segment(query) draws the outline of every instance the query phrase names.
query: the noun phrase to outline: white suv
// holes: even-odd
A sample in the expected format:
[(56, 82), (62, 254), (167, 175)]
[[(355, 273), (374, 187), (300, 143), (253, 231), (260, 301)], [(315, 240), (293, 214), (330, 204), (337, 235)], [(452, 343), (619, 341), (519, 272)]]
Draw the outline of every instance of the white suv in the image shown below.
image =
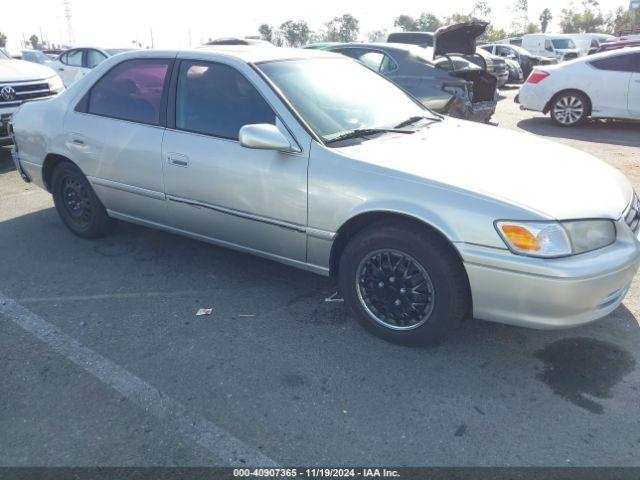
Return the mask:
[(13, 59), (0, 50), (0, 145), (9, 144), (11, 140), (8, 130), (8, 125), (10, 117), (24, 101), (51, 97), (62, 91), (64, 87), (60, 78), (51, 68), (31, 62)]

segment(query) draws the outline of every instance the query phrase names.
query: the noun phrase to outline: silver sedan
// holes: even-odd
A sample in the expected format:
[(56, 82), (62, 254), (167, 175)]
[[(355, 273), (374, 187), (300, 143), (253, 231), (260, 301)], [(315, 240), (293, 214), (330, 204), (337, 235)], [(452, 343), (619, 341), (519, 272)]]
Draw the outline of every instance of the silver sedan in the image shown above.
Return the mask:
[[(251, 47), (220, 47), (188, 51), (134, 51), (106, 60), (61, 95), (51, 100), (24, 104), (14, 117), (15, 163), (22, 177), (50, 191), (62, 221), (73, 233), (89, 239), (108, 235), (117, 220), (133, 222), (269, 258), (336, 279), (341, 294), (361, 323), (374, 334), (405, 345), (436, 342), (467, 317), (539, 328), (570, 327), (606, 316), (621, 303), (638, 268), (640, 206), (628, 180), (615, 169), (590, 156), (567, 147), (496, 128), (445, 118), (432, 112), (389, 81), (351, 59), (325, 52)], [(498, 156), (490, 145), (521, 154)]]

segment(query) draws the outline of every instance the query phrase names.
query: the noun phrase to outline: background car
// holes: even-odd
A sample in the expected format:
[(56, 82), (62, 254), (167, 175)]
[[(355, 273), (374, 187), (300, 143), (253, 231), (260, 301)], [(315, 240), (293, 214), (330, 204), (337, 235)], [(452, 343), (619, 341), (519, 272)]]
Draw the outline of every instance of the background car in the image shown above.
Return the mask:
[(549, 113), (554, 122), (562, 126), (572, 126), (584, 123), (588, 117), (601, 118), (640, 119), (640, 46), (600, 53), (561, 64), (535, 69), (521, 88), (517, 98), (522, 108)]
[(46, 65), (52, 61), (46, 54), (41, 51), (32, 49), (26, 49), (21, 51), (19, 56), (13, 58), (23, 59), (22, 60), (40, 64), (42, 65)]
[(25, 102), (30, 100), (48, 98), (56, 95), (64, 89), (62, 81), (54, 71), (46, 66), (21, 60), (13, 59), (0, 48), (0, 145), (10, 144), (11, 140), (8, 128), (8, 124), (14, 112)]
[(68, 50), (62, 53), (53, 61), (48, 65), (58, 73), (64, 83), (66, 88), (82, 77), (106, 59), (117, 54), (132, 50), (127, 48), (117, 48), (103, 49), (91, 47), (86, 47), (82, 48), (76, 48)]
[(614, 50), (631, 47), (636, 47), (640, 46), (640, 40), (621, 40), (619, 41), (614, 41), (601, 44), (596, 53)]
[(514, 60), (518, 62), (522, 70), (524, 78), (527, 78), (535, 66), (540, 65), (548, 65), (558, 63), (557, 59), (535, 55), (521, 47), (516, 45), (499, 43), (481, 45), (479, 49), (487, 51), (501, 57)]
[(508, 72), (508, 78), (507, 83), (512, 84), (518, 84), (524, 82), (524, 77), (523, 72), (518, 62), (514, 60), (510, 59), (505, 59), (506, 64)]
[(566, 61), (580, 57), (580, 52), (572, 38), (567, 34), (552, 34), (540, 33), (538, 34), (528, 34), (523, 36), (521, 46), (532, 53), (538, 55), (545, 57), (554, 58), (560, 61)]
[[(477, 48), (476, 53), (483, 58), (487, 72), (491, 74), (496, 78), (498, 88), (503, 87), (508, 82), (509, 76), (508, 68), (504, 59), (498, 56), (492, 54), (483, 49)], [(483, 66), (482, 62), (478, 61), (477, 57), (470, 57), (469, 59), (481, 67)]]
[[(475, 88), (474, 75), (488, 75), (480, 67), (462, 57), (440, 58), (435, 61), (431, 60), (430, 50), (412, 45), (381, 43), (363, 44), (356, 43), (334, 45), (324, 49), (354, 58), (375, 71), (385, 76), (410, 93), (426, 106), (438, 112), (459, 118), (487, 122), (495, 111), (496, 104), (495, 95), (495, 86), (484, 90), (479, 86)], [(479, 78), (476, 82), (480, 85), (484, 81)]]

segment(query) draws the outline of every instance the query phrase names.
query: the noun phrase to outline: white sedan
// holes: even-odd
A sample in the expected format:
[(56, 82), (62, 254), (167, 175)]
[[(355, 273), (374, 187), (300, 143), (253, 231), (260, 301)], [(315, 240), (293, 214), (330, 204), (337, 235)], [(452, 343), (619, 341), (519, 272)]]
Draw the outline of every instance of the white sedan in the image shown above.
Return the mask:
[(62, 53), (54, 60), (47, 65), (55, 70), (58, 74), (67, 88), (109, 57), (130, 50), (121, 48), (117, 49), (83, 48), (75, 48)]
[(599, 118), (640, 119), (640, 46), (592, 55), (561, 64), (546, 66), (534, 69), (521, 89), (517, 98), (523, 109), (550, 113), (552, 120), (561, 126), (574, 126), (584, 123), (588, 117)]

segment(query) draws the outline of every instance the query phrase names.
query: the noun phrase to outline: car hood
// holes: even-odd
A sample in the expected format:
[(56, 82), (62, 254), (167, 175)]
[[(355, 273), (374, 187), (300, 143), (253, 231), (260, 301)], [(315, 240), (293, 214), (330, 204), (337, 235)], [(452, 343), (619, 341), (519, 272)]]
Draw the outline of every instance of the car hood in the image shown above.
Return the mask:
[(443, 27), (439, 28), (434, 35), (434, 58), (444, 55), (456, 53), (470, 55), (476, 53), (476, 41), (486, 30), (488, 26), (488, 22), (478, 21), (472, 21)]
[(570, 147), (538, 138), (532, 135), (469, 122), (448, 119), (424, 128), (413, 134), (387, 134), (353, 145), (337, 148), (339, 152), (355, 160), (386, 169), (385, 174), (403, 176), (408, 175), (411, 180), (420, 179), (450, 186), (486, 196), (528, 209), (542, 216), (561, 220), (584, 218), (618, 218), (631, 200), (633, 192), (631, 184), (621, 172), (594, 157)]
[(19, 60), (0, 60), (0, 83), (25, 81), (34, 80), (39, 80), (52, 77), (55, 73), (51, 68), (35, 63)]

